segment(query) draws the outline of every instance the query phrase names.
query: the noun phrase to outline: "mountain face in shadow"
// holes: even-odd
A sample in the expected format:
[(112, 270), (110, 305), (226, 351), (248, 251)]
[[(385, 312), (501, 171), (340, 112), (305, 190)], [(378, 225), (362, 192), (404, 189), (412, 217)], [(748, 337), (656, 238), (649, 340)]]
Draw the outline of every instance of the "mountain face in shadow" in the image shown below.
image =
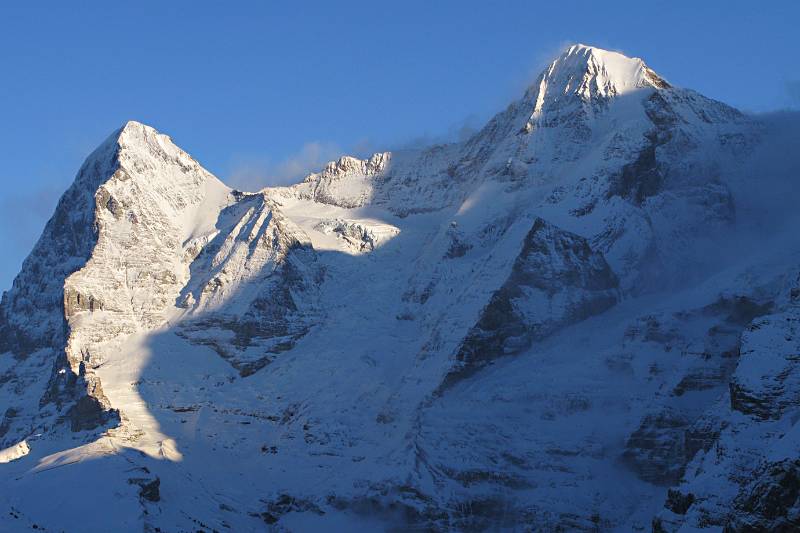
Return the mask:
[(771, 141), (769, 126), (728, 106), (666, 82), (640, 59), (577, 44), (555, 59), (523, 95), (465, 142), (335, 161), (295, 185), (250, 193), (229, 189), (165, 136), (138, 122), (128, 122), (88, 157), (0, 306), (0, 509), (10, 530), (118, 531), (515, 530), (655, 530), (714, 527), (736, 531), (797, 529), (799, 464), (797, 336), (800, 246), (788, 217), (755, 218), (754, 211), (772, 205), (769, 194), (749, 195), (757, 178), (767, 190), (783, 178), (778, 167), (753, 166)]

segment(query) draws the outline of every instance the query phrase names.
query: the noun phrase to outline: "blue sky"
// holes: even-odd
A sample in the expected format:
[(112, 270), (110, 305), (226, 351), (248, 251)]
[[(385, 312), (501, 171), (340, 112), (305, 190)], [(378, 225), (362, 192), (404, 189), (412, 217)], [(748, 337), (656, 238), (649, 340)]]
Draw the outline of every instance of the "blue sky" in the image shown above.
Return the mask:
[(615, 2), (537, 2), (405, 1), (399, 2), (81, 2), (41, 2), (35, 7), (14, 7), (5, 1), (0, 8), (0, 163), (0, 247), (0, 290), (7, 288), (57, 202), (87, 154), (111, 132), (130, 118), (145, 122), (166, 133), (214, 173), (233, 186), (252, 187), (291, 180), (343, 152), (356, 154), (462, 135), (520, 96), (546, 62), (568, 43), (579, 42), (618, 50), (641, 57), (667, 80), (756, 113), (800, 104), (800, 56), (794, 41), (800, 6), (797, 1)]

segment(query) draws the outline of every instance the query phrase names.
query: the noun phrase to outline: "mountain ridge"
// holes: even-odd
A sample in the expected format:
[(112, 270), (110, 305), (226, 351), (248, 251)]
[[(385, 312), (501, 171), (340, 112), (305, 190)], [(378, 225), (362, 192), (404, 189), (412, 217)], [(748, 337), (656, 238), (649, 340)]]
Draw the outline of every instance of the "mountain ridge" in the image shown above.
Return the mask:
[[(696, 248), (729, 234), (737, 221), (739, 178), (722, 170), (745, 160), (761, 140), (758, 124), (733, 108), (668, 84), (640, 60), (577, 44), (560, 55), (525, 93), (466, 141), (357, 159), (345, 156), (294, 185), (247, 192), (231, 190), (161, 133), (130, 120), (88, 157), (0, 307), (0, 397), (8, 404), (0, 421), (0, 452), (10, 491), (0, 503), (51, 528), (86, 529), (92, 505), (71, 500), (69, 514), (49, 518), (27, 496), (38, 480), (88, 476), (125, 511), (118, 517), (98, 517), (98, 529), (123, 519), (131, 530), (262, 529), (314, 530), (338, 519), (340, 524), (463, 530), (527, 525), (547, 529), (678, 530), (682, 525), (791, 524), (792, 502), (770, 519), (743, 495), (751, 484), (766, 492), (771, 479), (794, 475), (777, 451), (743, 468), (734, 451), (718, 467), (705, 457), (717, 443), (737, 443), (731, 424), (758, 443), (774, 444), (762, 421), (792, 429), (792, 358), (770, 356), (761, 367), (752, 356), (778, 340), (794, 309), (796, 248), (763, 250), (759, 256), (689, 279), (687, 273), (700, 271)], [(737, 470), (742, 482), (719, 497), (703, 484)], [(622, 489), (609, 493), (603, 479), (614, 479)], [(758, 327), (775, 333), (760, 338)]]

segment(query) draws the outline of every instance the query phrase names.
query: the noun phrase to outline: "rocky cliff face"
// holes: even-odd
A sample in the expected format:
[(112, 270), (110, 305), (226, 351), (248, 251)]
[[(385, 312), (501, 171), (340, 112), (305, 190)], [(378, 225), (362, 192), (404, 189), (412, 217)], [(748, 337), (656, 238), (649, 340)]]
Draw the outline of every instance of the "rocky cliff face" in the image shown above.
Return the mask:
[[(797, 389), (797, 242), (788, 239), (722, 259), (707, 251), (719, 239), (735, 240), (742, 176), (735, 172), (758, 146), (763, 127), (724, 104), (671, 85), (638, 59), (577, 44), (558, 57), (523, 95), (466, 142), (358, 158), (344, 157), (295, 185), (249, 193), (231, 190), (156, 130), (131, 121), (89, 156), (0, 306), (0, 464), (0, 511), (7, 508), (12, 531), (34, 524), (54, 530), (80, 531), (91, 514), (97, 523), (150, 531), (351, 528), (369, 523), (375, 528), (678, 531), (681, 527), (788, 531), (797, 527)], [(91, 494), (65, 497), (64, 513), (57, 516), (43, 507), (41, 493), (90, 478)], [(104, 523), (97, 502), (119, 510)]]
[(760, 316), (749, 322), (741, 334), (738, 364), (728, 382), (728, 390), (720, 396), (719, 402), (702, 415), (706, 425), (714, 430), (714, 438), (693, 459), (675, 492), (687, 503), (677, 508), (670, 504), (654, 521), (655, 527), (663, 531), (676, 531), (684, 524), (690, 527), (721, 527), (728, 531), (791, 531), (799, 528), (798, 515), (800, 493), (797, 482), (797, 462), (798, 450), (796, 415), (799, 406), (797, 377), (798, 367), (798, 310), (796, 281), (778, 295), (778, 305), (784, 311)]
[(468, 333), (456, 356), (460, 364), (449, 377), (449, 381), (471, 373), (504, 355), (515, 354), (525, 350), (535, 341), (539, 341), (561, 328), (607, 310), (617, 302), (618, 280), (601, 254), (592, 250), (586, 240), (579, 236), (559, 229), (541, 219), (537, 219), (524, 239), (521, 252), (515, 260), (509, 277), (491, 297), (475, 325)]

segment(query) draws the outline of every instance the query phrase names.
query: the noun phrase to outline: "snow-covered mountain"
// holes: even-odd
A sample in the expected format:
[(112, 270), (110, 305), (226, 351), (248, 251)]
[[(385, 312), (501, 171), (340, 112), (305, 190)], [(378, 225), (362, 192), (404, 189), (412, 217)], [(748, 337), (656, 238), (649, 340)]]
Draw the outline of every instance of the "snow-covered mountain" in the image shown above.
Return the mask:
[(557, 57), (525, 93), (465, 142), (338, 160), (294, 185), (248, 193), (230, 189), (152, 127), (129, 121), (89, 156), (0, 305), (0, 527), (9, 531), (192, 531), (445, 530), (792, 531), (800, 528), (800, 340), (800, 243), (789, 218), (775, 217), (763, 235), (755, 228), (750, 190), (769, 179), (752, 171), (770, 128), (726, 105), (670, 84), (637, 58), (576, 44)]

